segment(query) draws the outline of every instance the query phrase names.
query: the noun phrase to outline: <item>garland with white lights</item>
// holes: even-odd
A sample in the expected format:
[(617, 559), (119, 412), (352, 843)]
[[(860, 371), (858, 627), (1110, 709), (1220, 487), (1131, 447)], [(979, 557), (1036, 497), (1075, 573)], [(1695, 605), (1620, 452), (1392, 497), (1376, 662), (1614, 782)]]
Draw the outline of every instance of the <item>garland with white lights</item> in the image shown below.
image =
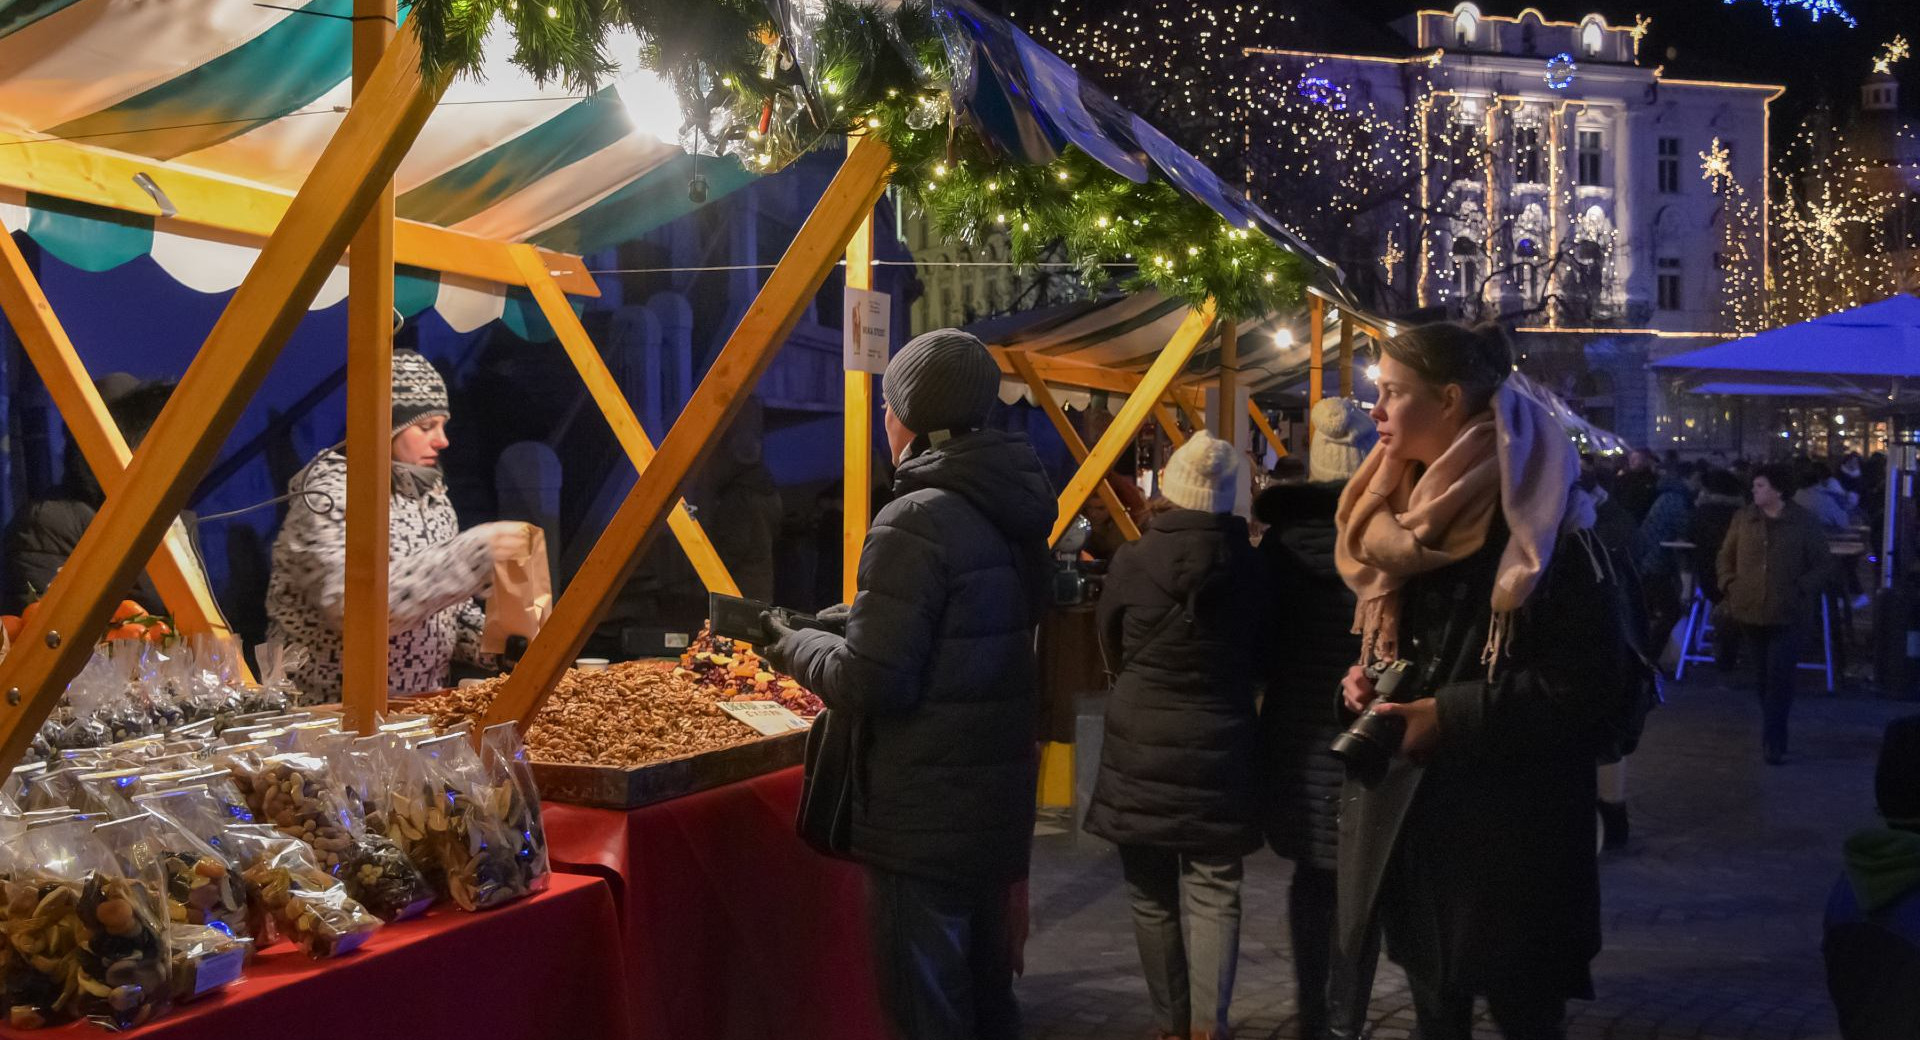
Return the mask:
[(733, 155), (752, 171), (775, 171), (831, 137), (868, 134), (887, 142), (897, 165), (891, 182), (925, 211), (937, 233), (970, 243), (998, 231), (1008, 238), (1014, 263), (1032, 262), (1052, 243), (1061, 242), (1091, 288), (1106, 285), (1115, 270), (1132, 270), (1122, 281), (1129, 288), (1151, 288), (1195, 304), (1211, 297), (1223, 317), (1250, 319), (1296, 305), (1309, 275), (1306, 262), (1262, 234), (1231, 226), (1212, 209), (1157, 177), (1138, 185), (1073, 148), (1043, 167), (995, 149), (948, 104), (952, 77), (947, 48), (924, 2), (884, 10), (845, 0), (803, 5), (796, 0), (550, 0), (415, 0), (407, 23), (419, 34), (427, 75), (441, 79), (481, 69), (481, 44), (496, 22), (504, 22), (517, 41), (513, 60), (540, 81), (556, 80), (590, 91), (611, 79), (618, 65), (605, 51), (610, 32), (630, 28), (641, 41), (637, 64), (668, 81), (688, 118), (683, 143), (695, 150)]

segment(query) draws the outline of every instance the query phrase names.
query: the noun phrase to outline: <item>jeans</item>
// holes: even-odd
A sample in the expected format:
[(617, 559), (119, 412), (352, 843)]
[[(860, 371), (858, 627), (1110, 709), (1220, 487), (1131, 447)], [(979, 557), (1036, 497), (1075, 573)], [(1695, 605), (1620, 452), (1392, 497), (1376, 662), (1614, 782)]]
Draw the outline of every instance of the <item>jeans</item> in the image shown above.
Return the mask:
[(1755, 663), (1758, 693), (1763, 711), (1763, 750), (1769, 756), (1784, 756), (1788, 750), (1788, 719), (1793, 700), (1799, 648), (1798, 629), (1793, 626), (1749, 626), (1743, 626), (1744, 639)]
[(1158, 1026), (1163, 1033), (1225, 1035), (1238, 955), (1241, 900), (1242, 860), (1238, 857), (1194, 857), (1155, 847), (1121, 846), (1120, 853), (1134, 919), (1136, 939)]
[[(1491, 987), (1486, 995), (1490, 1014), (1505, 1040), (1564, 1040), (1565, 999), (1530, 991), (1530, 987), (1518, 984)], [(1472, 1040), (1475, 994), (1471, 990), (1438, 986), (1426, 981), (1409, 978), (1420, 1040)]]
[(1295, 968), (1300, 1037), (1304, 1040), (1322, 1040), (1329, 1025), (1328, 986), (1330, 977), (1338, 874), (1334, 870), (1317, 868), (1306, 862), (1297, 862), (1289, 891), (1289, 928)]
[(1008, 886), (963, 887), (869, 867), (868, 873), (873, 954), (882, 1008), (899, 1040), (1019, 1040), (1020, 1013), (1014, 996), (1008, 917)]

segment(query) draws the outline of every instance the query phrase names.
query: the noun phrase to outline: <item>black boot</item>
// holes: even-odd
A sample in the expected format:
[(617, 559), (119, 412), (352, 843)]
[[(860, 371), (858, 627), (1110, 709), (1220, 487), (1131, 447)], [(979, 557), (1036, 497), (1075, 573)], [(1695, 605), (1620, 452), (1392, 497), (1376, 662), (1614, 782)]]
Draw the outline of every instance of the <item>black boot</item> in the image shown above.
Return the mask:
[(1599, 799), (1597, 806), (1603, 829), (1602, 849), (1609, 851), (1617, 851), (1626, 847), (1629, 836), (1629, 820), (1627, 807), (1624, 802), (1613, 802)]

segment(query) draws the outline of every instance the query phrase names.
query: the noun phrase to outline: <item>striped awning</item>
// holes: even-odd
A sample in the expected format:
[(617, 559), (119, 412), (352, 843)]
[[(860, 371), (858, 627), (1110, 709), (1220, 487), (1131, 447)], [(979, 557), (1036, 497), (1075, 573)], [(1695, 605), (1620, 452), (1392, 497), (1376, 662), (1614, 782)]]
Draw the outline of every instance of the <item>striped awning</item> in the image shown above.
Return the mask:
[[(292, 0), (284, 5), (241, 0), (0, 0), (0, 217), (67, 264), (100, 271), (146, 255), (184, 284), (207, 293), (234, 288), (251, 264), (259, 242), (168, 213), (169, 197), (186, 178), (254, 200), (290, 199), (343, 118), (350, 100), (351, 0)], [(395, 187), (400, 220), (496, 242), (523, 242), (563, 254), (584, 254), (635, 238), (692, 210), (686, 186), (696, 160), (637, 125), (651, 108), (672, 108), (672, 94), (650, 77), (629, 77), (586, 96), (539, 83), (510, 63), (511, 37), (501, 30), (488, 40), (487, 75), (454, 82), (398, 170)], [(501, 316), (511, 303), (502, 285), (426, 267), (403, 268), (397, 293), (406, 309), (438, 308), (456, 327), (471, 328)], [(115, 207), (47, 188), (49, 157), (70, 169), (65, 184), (94, 182), (123, 196), (137, 174), (147, 174), (135, 207)], [(697, 159), (715, 199), (750, 179), (733, 160)], [(327, 307), (345, 297), (344, 266), (313, 306)], [(639, 45), (629, 35), (609, 48), (616, 59), (631, 67)], [(621, 92), (637, 93), (638, 121)]]

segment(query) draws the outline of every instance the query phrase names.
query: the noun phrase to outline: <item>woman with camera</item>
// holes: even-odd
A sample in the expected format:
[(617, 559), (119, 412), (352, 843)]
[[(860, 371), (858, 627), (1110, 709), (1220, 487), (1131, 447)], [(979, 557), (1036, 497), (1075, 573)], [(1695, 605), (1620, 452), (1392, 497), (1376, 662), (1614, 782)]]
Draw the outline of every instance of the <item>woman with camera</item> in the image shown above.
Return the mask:
[[(1621, 672), (1613, 583), (1627, 566), (1591, 536), (1592, 500), (1574, 487), (1580, 464), (1574, 447), (1543, 407), (1503, 385), (1514, 364), (1499, 329), (1436, 323), (1385, 342), (1375, 419), (1380, 442), (1341, 495), (1335, 560), (1356, 598), (1363, 657), (1341, 684), (1346, 708), (1366, 715), (1343, 745), (1348, 757), (1339, 849), (1339, 971), (1370, 979), (1371, 965), (1360, 964), (1370, 925), (1377, 920), (1390, 957), (1407, 970), (1423, 1040), (1469, 1040), (1479, 996), (1508, 1040), (1559, 1040), (1568, 998), (1592, 998), (1589, 963), (1600, 947), (1598, 882), (1593, 833), (1598, 708)], [(1354, 1035), (1357, 1023), (1343, 1022), (1335, 1035)]]

